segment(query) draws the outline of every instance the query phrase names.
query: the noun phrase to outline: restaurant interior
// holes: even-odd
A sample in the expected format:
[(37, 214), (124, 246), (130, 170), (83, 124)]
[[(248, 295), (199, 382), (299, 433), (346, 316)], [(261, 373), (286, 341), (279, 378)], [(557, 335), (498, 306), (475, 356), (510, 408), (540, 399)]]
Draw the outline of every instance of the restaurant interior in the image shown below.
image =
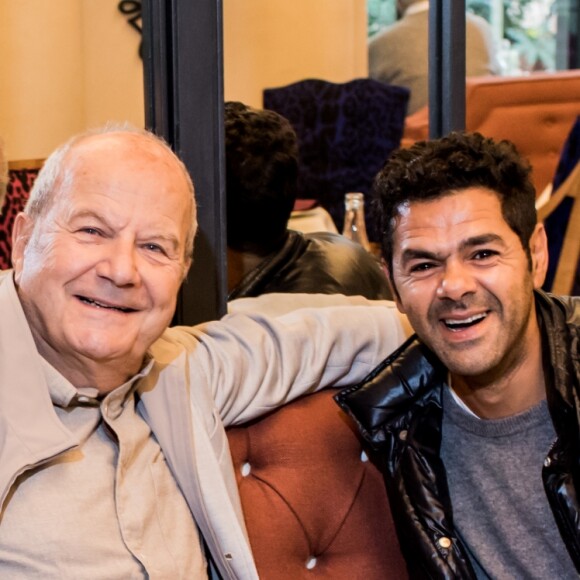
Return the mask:
[[(8, 195), (0, 217), (0, 230), (8, 236), (15, 213), (22, 209), (35, 176), (48, 154), (72, 135), (108, 122), (125, 122), (155, 130), (173, 145), (192, 173), (200, 210), (194, 263), (186, 291), (181, 293), (175, 323), (191, 324), (217, 318), (227, 311), (223, 146), (223, 102), (235, 100), (260, 109), (268, 103), (282, 114), (293, 115), (275, 91), (313, 81), (336, 87), (337, 95), (361, 79), (360, 109), (349, 119), (361, 140), (376, 138), (370, 130), (372, 108), (366, 98), (369, 75), (368, 41), (396, 20), (395, 0), (197, 0), (151, 1), (87, 0), (24, 0), (0, 3), (0, 134), (9, 171)], [(405, 566), (400, 553), (381, 476), (364, 453), (354, 427), (339, 412), (327, 391), (300, 400), (250, 425), (230, 428), (229, 439), (252, 547), (263, 578), (406, 578)], [(580, 166), (578, 162), (580, 121), (580, 0), (471, 0), (464, 6), (489, 22), (500, 67), (496, 75), (460, 79), (465, 92), (464, 110), (456, 128), (479, 132), (491, 138), (511, 140), (532, 165), (539, 217), (552, 234), (550, 291), (571, 295), (578, 287), (580, 247)], [(408, 116), (404, 105), (386, 121), (390, 142), (382, 154), (436, 135), (432, 119), (442, 105), (432, 94), (429, 104)], [(309, 130), (303, 114), (318, 114), (325, 103), (310, 84), (308, 110), (301, 109), (295, 120), (297, 133)], [(301, 197), (310, 203), (296, 207), (295, 224), (318, 208), (333, 213), (308, 191)], [(335, 202), (342, 206), (344, 195), (353, 188), (334, 192)], [(378, 166), (365, 167), (368, 188)], [(288, 432), (297, 433), (293, 449), (286, 448)], [(0, 268), (10, 268), (9, 255), (0, 255)], [(465, 39), (458, 33), (454, 50), (464, 49)], [(443, 9), (451, 3), (438, 0)], [(338, 232), (344, 224), (335, 220)]]

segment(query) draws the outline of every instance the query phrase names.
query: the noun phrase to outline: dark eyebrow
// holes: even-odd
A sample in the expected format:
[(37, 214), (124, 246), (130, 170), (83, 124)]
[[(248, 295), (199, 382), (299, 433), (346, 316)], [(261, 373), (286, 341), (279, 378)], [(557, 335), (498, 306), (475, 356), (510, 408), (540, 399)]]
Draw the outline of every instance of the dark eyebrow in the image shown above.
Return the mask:
[[(494, 242), (503, 242), (503, 238), (499, 235), (490, 233), (472, 237), (465, 239), (460, 243), (459, 248), (462, 251), (473, 247), (485, 245)], [(441, 255), (424, 249), (416, 249), (410, 248), (404, 250), (401, 257), (401, 261), (403, 264), (412, 260), (432, 260), (437, 261), (441, 259)]]
[(439, 260), (439, 255), (433, 252), (426, 250), (418, 249), (414, 249), (410, 248), (403, 251), (401, 258), (401, 262), (405, 263), (412, 260), (418, 259), (435, 260)]
[(503, 238), (496, 234), (488, 233), (490, 234), (483, 234), (478, 236), (470, 237), (460, 243), (460, 249), (463, 250), (476, 246), (480, 246), (495, 242), (499, 242), (503, 243)]

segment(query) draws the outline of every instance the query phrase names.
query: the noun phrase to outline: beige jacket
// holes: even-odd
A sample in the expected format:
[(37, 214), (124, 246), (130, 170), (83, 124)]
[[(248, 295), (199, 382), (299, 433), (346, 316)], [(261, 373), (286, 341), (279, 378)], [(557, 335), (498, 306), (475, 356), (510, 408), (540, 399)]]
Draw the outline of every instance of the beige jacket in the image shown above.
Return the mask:
[[(267, 318), (257, 314), (233, 314), (220, 321), (198, 326), (169, 329), (151, 348), (155, 361), (152, 371), (138, 386), (139, 410), (150, 425), (179, 484), (223, 578), (251, 579), (257, 576), (246, 531), (224, 426), (242, 423), (305, 393), (330, 385), (342, 386), (359, 381), (383, 358), (404, 340), (405, 334), (392, 303), (382, 303), (384, 307), (371, 308), (355, 306), (300, 311), (276, 318)], [(13, 480), (29, 466), (49, 459), (75, 446), (76, 440), (63, 426), (54, 412), (34, 342), (15, 290), (11, 272), (0, 274), (0, 503), (4, 502)]]

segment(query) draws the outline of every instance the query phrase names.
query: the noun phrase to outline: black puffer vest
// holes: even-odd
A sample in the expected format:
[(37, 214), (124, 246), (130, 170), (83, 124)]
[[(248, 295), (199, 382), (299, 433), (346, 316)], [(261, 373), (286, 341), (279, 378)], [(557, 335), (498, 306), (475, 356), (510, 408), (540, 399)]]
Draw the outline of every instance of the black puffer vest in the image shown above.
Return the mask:
[(308, 293), (360, 295), (370, 299), (390, 299), (391, 295), (386, 277), (377, 260), (359, 245), (340, 235), (326, 232), (307, 234), (289, 230), (283, 246), (275, 253), (261, 262), (255, 269), (248, 273), (230, 294), (228, 300), (247, 297), (254, 297), (262, 294), (278, 292), (287, 293)]
[[(464, 547), (455, 534), (445, 468), (440, 457), (442, 414), (442, 390), (447, 378), (447, 370), (432, 352), (413, 336), (372, 372), (363, 382), (336, 395), (338, 404), (355, 419), (364, 438), (369, 442), (373, 458), (383, 472), (400, 543), (412, 578), (476, 578)], [(536, 292), (536, 307), (542, 338), (548, 405), (558, 438), (544, 461), (542, 476), (548, 500), (563, 539), (576, 568), (580, 573), (580, 372), (579, 349), (580, 327), (580, 298), (560, 298)]]

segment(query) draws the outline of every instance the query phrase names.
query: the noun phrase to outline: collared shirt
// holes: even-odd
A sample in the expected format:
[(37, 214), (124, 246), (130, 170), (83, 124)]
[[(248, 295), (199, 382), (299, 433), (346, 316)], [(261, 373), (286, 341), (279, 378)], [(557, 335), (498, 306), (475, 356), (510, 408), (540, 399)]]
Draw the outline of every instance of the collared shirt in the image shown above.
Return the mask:
[(411, 5), (405, 10), (404, 15), (406, 16), (419, 13), (424, 12), (429, 10), (429, 0), (423, 0), (425, 1), (415, 3)]
[(44, 372), (55, 411), (65, 428), (72, 432), (79, 442), (77, 447), (41, 465), (35, 465), (19, 476), (12, 487), (1, 515), (0, 528), (0, 564), (3, 574), (12, 579), (47, 578), (102, 579), (155, 578), (159, 579), (206, 578), (206, 565), (197, 530), (191, 514), (166, 463), (160, 448), (149, 427), (135, 410), (135, 387), (137, 380), (149, 372), (151, 362), (137, 375), (110, 393), (100, 402), (95, 389), (77, 389), (45, 361)]

